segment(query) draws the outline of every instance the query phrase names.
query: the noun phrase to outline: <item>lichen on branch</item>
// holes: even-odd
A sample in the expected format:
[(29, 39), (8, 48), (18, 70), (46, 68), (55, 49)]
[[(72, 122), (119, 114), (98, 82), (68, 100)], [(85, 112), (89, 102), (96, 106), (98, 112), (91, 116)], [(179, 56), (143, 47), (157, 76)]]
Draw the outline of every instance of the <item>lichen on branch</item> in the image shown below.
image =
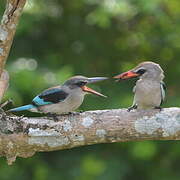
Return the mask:
[(0, 114), (0, 155), (2, 156), (6, 156), (9, 164), (15, 161), (16, 157), (29, 157), (35, 154), (35, 152), (50, 151), (73, 148), (74, 147), (103, 143), (108, 143), (129, 141), (152, 140), (180, 140), (180, 108), (168, 108), (161, 111), (157, 110), (135, 110), (131, 112), (127, 112), (127, 109), (102, 110), (92, 111), (81, 113), (66, 115), (61, 115), (57, 116), (58, 122), (49, 117), (40, 117), (38, 118), (10, 116)]

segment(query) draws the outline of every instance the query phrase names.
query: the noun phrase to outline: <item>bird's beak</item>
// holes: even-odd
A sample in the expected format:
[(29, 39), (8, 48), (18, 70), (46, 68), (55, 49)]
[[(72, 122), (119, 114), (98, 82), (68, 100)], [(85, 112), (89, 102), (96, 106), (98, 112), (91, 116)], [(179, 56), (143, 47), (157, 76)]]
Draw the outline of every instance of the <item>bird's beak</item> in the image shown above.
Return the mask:
[[(86, 86), (83, 86), (81, 87), (84, 92), (92, 93), (93, 94), (103, 97), (108, 97), (104, 95)], [(87, 84), (94, 83), (105, 80), (109, 79), (106, 77), (91, 77), (93, 78), (88, 78), (87, 80)]]
[(140, 75), (136, 73), (130, 70), (131, 71), (128, 71), (113, 77), (114, 78), (119, 80), (123, 79), (121, 80), (124, 80), (132, 78), (137, 77)]
[(88, 80), (87, 84), (91, 83), (95, 83), (101, 81), (109, 79), (106, 77), (93, 77), (91, 78), (86, 79)]
[(82, 86), (81, 89), (85, 92), (91, 93), (96, 95), (99, 96), (104, 97), (108, 97), (104, 95), (86, 86)]

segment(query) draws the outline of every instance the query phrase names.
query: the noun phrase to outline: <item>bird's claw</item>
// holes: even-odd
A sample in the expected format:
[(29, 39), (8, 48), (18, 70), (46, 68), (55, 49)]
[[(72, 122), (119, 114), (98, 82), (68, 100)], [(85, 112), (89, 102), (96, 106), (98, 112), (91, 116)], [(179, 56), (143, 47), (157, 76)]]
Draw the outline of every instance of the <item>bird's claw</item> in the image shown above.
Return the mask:
[(52, 113), (47, 113), (47, 116), (53, 118), (54, 121), (58, 121), (59, 120), (57, 116), (59, 115)]
[(83, 112), (69, 112), (68, 115), (81, 115), (79, 114)]
[(156, 109), (160, 111), (161, 113), (162, 109), (160, 106), (158, 106), (153, 108)]
[(137, 109), (137, 105), (132, 105), (134, 106), (129, 107), (127, 111), (130, 112), (132, 110)]

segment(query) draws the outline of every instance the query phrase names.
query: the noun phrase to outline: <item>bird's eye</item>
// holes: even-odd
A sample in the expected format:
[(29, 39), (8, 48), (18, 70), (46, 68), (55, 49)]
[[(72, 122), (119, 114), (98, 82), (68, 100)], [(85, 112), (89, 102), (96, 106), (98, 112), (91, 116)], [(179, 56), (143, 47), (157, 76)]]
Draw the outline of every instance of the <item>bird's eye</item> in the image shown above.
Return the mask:
[(76, 85), (80, 87), (84, 86), (87, 82), (81, 81), (79, 82), (77, 82)]
[(136, 73), (140, 75), (144, 74), (146, 71), (145, 69), (139, 69)]

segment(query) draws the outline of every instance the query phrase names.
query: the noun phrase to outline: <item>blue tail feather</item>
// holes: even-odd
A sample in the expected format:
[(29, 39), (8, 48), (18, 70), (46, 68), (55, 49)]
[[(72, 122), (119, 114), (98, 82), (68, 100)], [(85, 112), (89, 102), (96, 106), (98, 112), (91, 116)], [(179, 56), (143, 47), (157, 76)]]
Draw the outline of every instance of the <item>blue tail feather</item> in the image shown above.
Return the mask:
[(31, 104), (27, 105), (26, 105), (15, 108), (8, 110), (10, 112), (14, 112), (28, 110), (34, 108), (35, 108), (35, 106)]

